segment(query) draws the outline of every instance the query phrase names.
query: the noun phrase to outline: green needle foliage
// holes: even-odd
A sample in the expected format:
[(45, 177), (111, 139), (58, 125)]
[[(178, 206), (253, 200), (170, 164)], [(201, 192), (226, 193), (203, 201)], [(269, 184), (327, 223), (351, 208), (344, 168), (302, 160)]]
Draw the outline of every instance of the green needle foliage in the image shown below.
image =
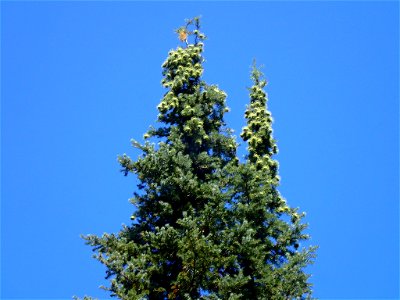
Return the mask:
[(88, 245), (92, 246), (97, 259), (106, 266), (106, 278), (110, 280), (110, 286), (104, 288), (113, 296), (123, 299), (301, 299), (311, 297), (311, 286), (304, 268), (313, 261), (315, 248), (299, 249), (300, 241), (309, 238), (303, 233), (306, 225), (301, 222), (303, 215), (288, 206), (277, 190), (279, 184), (278, 163), (272, 158), (277, 152), (277, 147), (272, 135), (272, 117), (266, 106), (267, 98), (264, 89), (266, 82), (254, 64), (252, 74), (253, 85), (250, 89), (250, 104), (245, 113), (247, 124), (240, 136), (248, 143), (248, 154), (244, 162), (240, 162), (235, 153), (238, 145), (224, 121), (224, 113), (228, 111), (226, 104), (226, 94), (215, 85), (209, 85), (201, 79), (203, 71), (203, 43), (205, 36), (200, 30), (199, 18), (193, 18), (176, 31), (184, 46), (170, 51), (163, 65), (163, 76), (162, 84), (167, 90), (158, 107), (159, 128), (150, 128), (144, 136), (144, 144), (133, 140), (131, 144), (143, 153), (136, 161), (124, 154), (118, 158), (124, 174), (135, 173), (139, 180), (138, 189), (131, 201), (135, 208), (131, 225), (123, 227), (117, 234), (89, 235), (84, 237)]

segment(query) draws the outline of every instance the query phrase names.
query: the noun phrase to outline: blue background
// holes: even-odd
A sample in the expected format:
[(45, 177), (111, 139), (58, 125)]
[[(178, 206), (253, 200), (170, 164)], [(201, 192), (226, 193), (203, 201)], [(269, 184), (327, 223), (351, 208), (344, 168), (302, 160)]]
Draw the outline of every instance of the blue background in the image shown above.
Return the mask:
[(141, 139), (148, 126), (156, 122), (156, 107), (165, 91), (161, 86), (161, 65), (170, 50), (179, 43), (173, 30), (182, 25), (183, 19), (202, 14), (203, 30), (208, 36), (205, 48), (205, 81), (216, 84), (228, 93), (228, 106), (232, 109), (225, 119), (238, 136), (244, 123), (243, 114), (248, 101), (249, 71), (253, 57), (263, 66), (268, 81), (269, 107), (275, 119), (274, 134), (278, 142), (282, 194), (290, 204), (306, 211), (312, 245), (319, 245), (317, 262), (310, 268), (315, 296), (322, 299), (357, 298), (399, 298), (399, 288), (399, 9), (399, 2), (85, 2), (1, 2), (1, 298), (69, 298), (86, 294), (103, 298), (109, 296), (97, 287), (104, 283), (104, 267), (91, 257), (91, 249), (80, 239), (79, 234), (117, 232), (123, 223), (128, 224), (133, 207), (127, 202), (136, 188), (134, 176), (123, 177), (115, 157), (125, 152), (135, 158), (139, 153), (130, 147), (130, 138)]

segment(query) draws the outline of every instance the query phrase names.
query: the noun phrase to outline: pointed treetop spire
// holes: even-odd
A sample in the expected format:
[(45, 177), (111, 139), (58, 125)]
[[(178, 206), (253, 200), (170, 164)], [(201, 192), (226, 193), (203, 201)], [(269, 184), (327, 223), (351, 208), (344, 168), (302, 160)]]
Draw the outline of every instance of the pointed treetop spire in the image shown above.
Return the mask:
[(188, 40), (189, 37), (194, 37), (194, 43), (192, 44), (196, 45), (201, 41), (205, 40), (206, 36), (202, 33), (200, 31), (200, 16), (198, 16), (191, 19), (185, 19), (185, 25), (180, 27), (174, 31), (178, 34), (178, 38), (182, 43), (183, 41), (186, 45), (190, 44)]
[(259, 87), (263, 88), (267, 85), (267, 81), (264, 79), (264, 75), (260, 69), (260, 68), (264, 67), (262, 65), (258, 68), (256, 64), (256, 59), (253, 59), (251, 75), (251, 78), (255, 84), (256, 85), (261, 86)]
[(278, 165), (277, 161), (272, 158), (273, 154), (277, 154), (278, 150), (275, 140), (273, 138), (272, 124), (273, 120), (270, 112), (267, 107), (268, 98), (264, 88), (267, 83), (261, 70), (256, 65), (255, 59), (252, 66), (251, 77), (253, 84), (249, 89), (250, 93), (250, 103), (245, 112), (245, 117), (247, 120), (247, 126), (244, 127), (241, 136), (244, 141), (248, 141), (248, 158), (251, 163), (254, 163), (257, 169), (263, 169), (268, 172), (274, 180), (274, 184), (278, 184), (279, 178), (277, 171)]

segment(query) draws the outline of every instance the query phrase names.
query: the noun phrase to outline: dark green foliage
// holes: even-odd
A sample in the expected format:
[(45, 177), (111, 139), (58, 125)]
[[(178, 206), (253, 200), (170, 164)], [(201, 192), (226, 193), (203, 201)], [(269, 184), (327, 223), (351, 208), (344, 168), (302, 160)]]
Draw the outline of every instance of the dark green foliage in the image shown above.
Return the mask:
[(87, 244), (91, 245), (96, 253), (95, 257), (106, 266), (111, 285), (104, 288), (120, 299), (286, 299), (310, 297), (311, 293), (308, 276), (303, 269), (312, 261), (314, 248), (299, 250), (299, 242), (308, 238), (303, 232), (306, 227), (301, 221), (303, 215), (288, 206), (277, 190), (279, 182), (277, 162), (271, 157), (278, 152), (272, 134), (272, 117), (266, 107), (267, 97), (263, 89), (266, 84), (261, 73), (254, 64), (252, 75), (253, 85), (250, 89), (250, 104), (245, 113), (247, 124), (241, 135), (244, 141), (248, 141), (248, 155), (245, 162), (240, 162), (236, 155), (237, 144), (229, 129), (225, 127), (223, 116), (228, 110), (225, 103), (226, 94), (216, 86), (206, 84), (201, 78), (203, 71), (203, 41), (206, 37), (200, 32), (199, 19), (195, 18), (176, 31), (185, 46), (170, 51), (163, 65), (163, 85), (167, 90), (158, 107), (159, 128), (151, 128), (143, 137), (147, 140), (143, 145), (133, 140), (132, 145), (142, 150), (142, 155), (135, 161), (124, 154), (118, 158), (125, 174), (134, 173), (139, 179), (138, 191), (131, 201), (136, 208), (131, 218), (133, 224), (122, 228), (118, 234), (105, 234), (101, 237), (90, 235), (85, 237)]

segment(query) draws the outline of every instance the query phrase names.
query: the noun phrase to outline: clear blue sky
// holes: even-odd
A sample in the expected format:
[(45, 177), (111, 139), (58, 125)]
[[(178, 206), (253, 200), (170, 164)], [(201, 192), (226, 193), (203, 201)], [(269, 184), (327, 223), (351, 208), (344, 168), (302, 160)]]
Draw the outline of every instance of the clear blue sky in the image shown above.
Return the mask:
[(134, 176), (123, 177), (115, 157), (125, 152), (134, 157), (138, 154), (130, 146), (130, 138), (138, 139), (156, 119), (156, 107), (164, 92), (161, 86), (161, 65), (170, 49), (179, 44), (173, 30), (183, 24), (184, 18), (202, 15), (204, 32), (208, 35), (205, 48), (205, 81), (219, 85), (228, 95), (228, 124), (238, 134), (244, 124), (243, 114), (248, 98), (246, 87), (250, 85), (249, 70), (253, 57), (262, 65), (268, 81), (269, 107), (275, 119), (274, 132), (278, 142), (282, 194), (292, 206), (298, 206), (307, 213), (311, 243), (320, 247), (315, 265), (310, 268), (315, 296), (323, 299), (356, 298), (399, 298), (399, 2), (391, 2), (108, 2), (9, 2), (1, 1), (1, 298), (69, 298), (86, 294), (103, 298), (109, 297), (98, 286), (105, 283), (103, 266), (91, 257), (91, 249), (78, 237), (82, 233), (118, 232), (122, 223), (129, 224), (133, 207), (127, 202), (136, 188)]

